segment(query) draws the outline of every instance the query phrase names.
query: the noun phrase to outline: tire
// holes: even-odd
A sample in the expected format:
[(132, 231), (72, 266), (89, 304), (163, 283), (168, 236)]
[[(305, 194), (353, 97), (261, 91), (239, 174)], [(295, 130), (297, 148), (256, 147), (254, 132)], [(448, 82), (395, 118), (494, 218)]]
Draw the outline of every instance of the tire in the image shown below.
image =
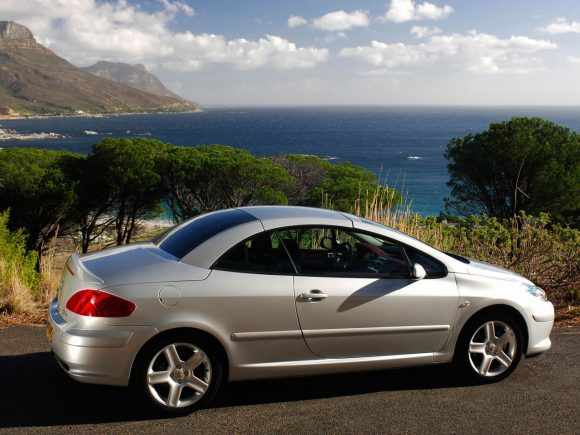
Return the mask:
[(219, 389), (222, 379), (222, 364), (214, 345), (204, 338), (193, 335), (180, 333), (166, 336), (154, 342), (146, 348), (140, 357), (134, 385), (140, 395), (146, 399), (147, 404), (155, 410), (167, 414), (180, 415), (187, 414), (203, 407), (211, 401)]
[(476, 316), (467, 323), (460, 336), (456, 350), (456, 364), (462, 373), (468, 378), (480, 383), (487, 383), (499, 381), (506, 378), (515, 370), (521, 358), (523, 349), (523, 335), (520, 323), (507, 313), (499, 311), (492, 311)]

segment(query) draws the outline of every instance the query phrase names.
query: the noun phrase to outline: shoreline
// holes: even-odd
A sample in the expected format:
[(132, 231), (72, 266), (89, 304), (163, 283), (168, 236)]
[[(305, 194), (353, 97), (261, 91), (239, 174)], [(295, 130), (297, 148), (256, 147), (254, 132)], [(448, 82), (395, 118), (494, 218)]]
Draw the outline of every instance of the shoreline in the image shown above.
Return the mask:
[(150, 112), (113, 112), (91, 113), (78, 113), (56, 114), (50, 114), (40, 115), (42, 114), (26, 115), (21, 114), (15, 115), (0, 115), (0, 121), (45, 119), (66, 118), (99, 118), (123, 116), (144, 115), (165, 115), (176, 114), (199, 113), (204, 113), (203, 109), (199, 108), (194, 110), (182, 111), (172, 111)]

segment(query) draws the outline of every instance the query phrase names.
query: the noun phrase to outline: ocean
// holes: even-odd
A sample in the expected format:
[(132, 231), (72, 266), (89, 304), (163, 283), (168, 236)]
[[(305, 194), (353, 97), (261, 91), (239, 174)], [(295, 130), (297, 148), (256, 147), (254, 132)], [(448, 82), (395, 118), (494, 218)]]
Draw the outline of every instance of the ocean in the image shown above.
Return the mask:
[[(0, 141), (0, 147), (22, 146), (66, 150), (88, 154), (93, 144), (106, 137), (147, 137), (178, 145), (225, 144), (245, 149), (257, 155), (266, 156), (293, 153), (316, 155), (334, 162), (348, 161), (374, 172), (381, 182), (398, 189), (405, 194), (414, 211), (422, 215), (437, 215), (444, 210), (444, 198), (450, 193), (446, 183), (449, 179), (444, 152), (450, 139), (485, 130), (491, 122), (508, 120), (513, 116), (539, 116), (580, 132), (580, 107), (294, 107), (290, 108), (272, 107), (255, 108), (241, 107), (205, 108), (203, 113), (179, 114), (152, 114), (94, 117), (64, 117), (37, 119), (0, 120), (0, 128), (13, 129), (20, 133), (52, 132), (65, 135), (65, 138), (18, 141)], [(97, 134), (85, 134), (86, 130)]]

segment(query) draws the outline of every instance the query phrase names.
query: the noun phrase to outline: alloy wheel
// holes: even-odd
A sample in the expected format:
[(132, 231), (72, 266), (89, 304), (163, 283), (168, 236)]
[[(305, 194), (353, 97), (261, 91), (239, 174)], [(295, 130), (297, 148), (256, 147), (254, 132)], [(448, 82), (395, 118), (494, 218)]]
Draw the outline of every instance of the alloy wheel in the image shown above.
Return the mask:
[(468, 347), (468, 355), (471, 366), (480, 376), (487, 377), (493, 377), (501, 375), (505, 372), (513, 365), (517, 355), (518, 340), (514, 331), (508, 324), (502, 321), (494, 320), (490, 320), (481, 325), (475, 332), (471, 338)]
[(154, 355), (147, 369), (146, 376), (147, 387), (154, 400), (164, 407), (175, 409), (189, 407), (201, 399), (205, 394), (210, 386), (212, 378), (212, 365), (209, 357), (201, 348), (189, 343), (173, 343), (165, 346)]

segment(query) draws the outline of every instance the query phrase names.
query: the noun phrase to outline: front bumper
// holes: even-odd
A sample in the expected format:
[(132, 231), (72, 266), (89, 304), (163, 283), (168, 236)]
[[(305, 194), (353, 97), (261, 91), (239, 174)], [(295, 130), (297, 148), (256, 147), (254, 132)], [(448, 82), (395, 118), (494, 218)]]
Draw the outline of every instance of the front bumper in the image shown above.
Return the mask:
[(529, 311), (528, 320), (528, 332), (529, 338), (526, 356), (537, 354), (548, 350), (551, 346), (550, 333), (552, 329), (555, 316), (553, 305), (549, 302), (535, 304)]
[(94, 320), (94, 329), (87, 328), (87, 324), (79, 326), (78, 322), (67, 322), (59, 315), (57, 298), (50, 305), (48, 316), (47, 335), (56, 359), (69, 376), (78, 381), (88, 383), (126, 386), (129, 382), (133, 362), (138, 352), (145, 343), (158, 332), (155, 328), (147, 326), (114, 326), (106, 325), (103, 319)]

